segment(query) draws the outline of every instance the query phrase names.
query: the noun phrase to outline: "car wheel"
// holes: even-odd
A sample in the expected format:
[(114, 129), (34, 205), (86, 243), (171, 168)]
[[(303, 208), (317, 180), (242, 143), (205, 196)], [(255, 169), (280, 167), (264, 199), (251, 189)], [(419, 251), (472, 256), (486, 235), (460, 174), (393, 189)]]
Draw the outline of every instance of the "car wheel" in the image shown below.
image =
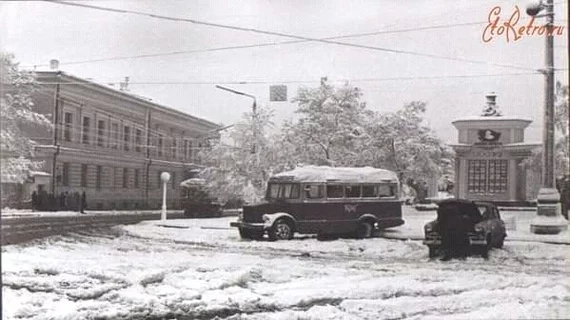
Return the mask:
[(438, 252), (438, 248), (434, 246), (428, 246), (429, 251), (428, 254), (429, 258), (431, 259), (436, 257)]
[(356, 236), (358, 239), (371, 238), (373, 234), (373, 226), (371, 222), (367, 221), (360, 221), (358, 225), (358, 230), (357, 228)]
[(492, 240), (491, 235), (487, 235), (486, 241), (487, 243), (486, 245), (482, 247), (482, 250), (481, 255), (484, 259), (488, 259), (489, 257), (489, 252), (492, 246)]
[(293, 238), (293, 229), (290, 223), (284, 219), (278, 219), (274, 224), (272, 228), (269, 230), (268, 235), (269, 235), (269, 239), (273, 241), (278, 240), (289, 240)]
[(505, 236), (502, 236), (500, 242), (499, 240), (495, 247), (500, 249), (501, 248), (505, 245), (504, 244)]

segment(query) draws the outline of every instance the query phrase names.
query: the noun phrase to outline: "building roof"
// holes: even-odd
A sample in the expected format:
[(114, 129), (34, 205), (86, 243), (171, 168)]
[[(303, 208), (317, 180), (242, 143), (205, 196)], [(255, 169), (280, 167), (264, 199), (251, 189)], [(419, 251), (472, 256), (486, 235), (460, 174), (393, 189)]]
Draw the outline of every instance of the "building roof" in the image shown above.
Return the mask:
[(273, 176), (270, 180), (284, 181), (309, 182), (336, 182), (369, 183), (389, 182), (396, 183), (399, 181), (396, 173), (388, 170), (369, 167), (340, 167), (318, 166), (303, 166), (290, 171), (280, 173)]
[(452, 123), (466, 121), (478, 121), (476, 120), (483, 121), (519, 121), (532, 123), (532, 120), (517, 116), (466, 116), (456, 120), (452, 121)]
[[(91, 88), (124, 98), (124, 99), (133, 100), (138, 103), (145, 105), (159, 111), (172, 114), (177, 117), (181, 117), (188, 120), (196, 122), (207, 127), (211, 127), (213, 129), (217, 129), (223, 126), (207, 120), (193, 116), (184, 112), (159, 104), (139, 95), (119, 90), (82, 78), (72, 75), (62, 71), (35, 71), (39, 78), (60, 77), (66, 80), (58, 83), (62, 84), (71, 85), (81, 85), (85, 86), (87, 85)], [(51, 82), (38, 79), (38, 81), (44, 84), (51, 84)], [(57, 84), (58, 82), (53, 82), (53, 84)]]

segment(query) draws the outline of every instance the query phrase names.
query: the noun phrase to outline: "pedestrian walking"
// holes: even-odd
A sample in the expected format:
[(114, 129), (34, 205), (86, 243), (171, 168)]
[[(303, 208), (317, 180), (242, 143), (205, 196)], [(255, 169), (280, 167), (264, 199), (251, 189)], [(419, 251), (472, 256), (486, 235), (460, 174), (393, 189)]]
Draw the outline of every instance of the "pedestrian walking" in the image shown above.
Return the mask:
[(86, 198), (86, 194), (84, 190), (81, 195), (80, 206), (80, 213), (84, 213), (84, 210), (87, 206)]
[(65, 201), (66, 201), (64, 192), (60, 192), (62, 193), (59, 195), (58, 203), (59, 205), (58, 210), (64, 210), (65, 208)]
[(38, 210), (38, 193), (35, 191), (33, 191), (31, 195), (31, 204), (33, 212)]

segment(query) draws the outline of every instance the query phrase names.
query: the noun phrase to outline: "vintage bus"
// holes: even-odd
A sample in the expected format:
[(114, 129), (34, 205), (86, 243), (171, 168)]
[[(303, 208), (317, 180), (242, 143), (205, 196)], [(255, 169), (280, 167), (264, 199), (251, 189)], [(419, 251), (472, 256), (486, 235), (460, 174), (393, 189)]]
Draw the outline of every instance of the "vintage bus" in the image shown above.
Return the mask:
[(261, 239), (266, 232), (270, 240), (292, 239), (294, 234), (316, 234), (322, 236), (352, 236), (358, 238), (371, 238), (375, 230), (402, 225), (402, 203), (399, 197), (399, 181), (396, 173), (388, 170), (366, 167), (357, 168), (318, 166), (303, 166), (290, 171), (277, 174), (269, 179), (265, 200), (255, 205), (245, 206), (237, 221), (229, 225), (238, 228), (241, 237), (247, 239)]

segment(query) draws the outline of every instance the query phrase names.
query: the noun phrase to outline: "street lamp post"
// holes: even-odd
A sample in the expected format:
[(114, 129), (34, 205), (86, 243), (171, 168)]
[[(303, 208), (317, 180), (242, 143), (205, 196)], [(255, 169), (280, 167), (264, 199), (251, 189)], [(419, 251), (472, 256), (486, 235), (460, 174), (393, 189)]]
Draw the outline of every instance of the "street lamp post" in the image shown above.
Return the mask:
[(164, 221), (166, 220), (167, 212), (166, 198), (167, 192), (167, 184), (170, 179), (170, 174), (167, 172), (162, 172), (160, 176), (161, 180), (163, 184), (163, 192), (162, 203), (161, 220)]
[[(556, 234), (567, 228), (567, 222), (562, 217), (560, 213), (560, 195), (556, 189), (554, 175), (554, 62), (553, 39), (553, 32), (547, 32), (554, 27), (554, 7), (553, 0), (546, 0), (546, 3), (541, 2), (529, 5), (526, 11), (530, 16), (537, 17), (546, 17), (547, 22), (546, 27), (547, 31), (545, 37), (546, 41), (545, 60), (546, 65), (543, 71), (545, 78), (543, 133), (542, 168), (542, 175), (541, 180), (542, 184), (537, 197), (537, 217), (532, 221), (530, 226), (531, 232), (539, 234)], [(545, 14), (538, 14), (544, 9)]]
[(242, 92), (229, 88), (218, 85), (216, 85), (216, 88), (227, 91), (232, 93), (249, 97), (253, 99), (252, 111), (253, 127), (253, 140), (252, 153), (256, 153), (257, 152), (256, 148), (257, 126), (256, 120), (257, 116), (257, 112), (256, 111), (257, 107), (256, 102), (256, 97), (252, 95)]

